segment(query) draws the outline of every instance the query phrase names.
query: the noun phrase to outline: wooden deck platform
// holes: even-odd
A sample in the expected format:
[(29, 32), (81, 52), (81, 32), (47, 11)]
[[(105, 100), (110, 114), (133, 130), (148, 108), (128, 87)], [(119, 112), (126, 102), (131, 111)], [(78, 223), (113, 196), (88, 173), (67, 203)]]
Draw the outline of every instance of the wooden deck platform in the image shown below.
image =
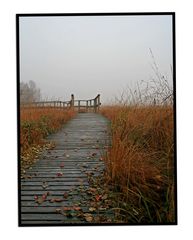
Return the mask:
[(74, 223), (81, 224), (92, 222), (93, 217), (105, 213), (103, 208), (96, 209), (92, 204), (94, 195), (90, 194), (89, 178), (99, 176), (104, 171), (104, 162), (100, 159), (109, 143), (110, 139), (108, 132), (108, 120), (101, 115), (96, 113), (78, 113), (76, 117), (67, 123), (62, 130), (48, 137), (48, 140), (54, 141), (56, 145), (54, 149), (45, 151), (37, 162), (26, 173), (27, 178), (21, 180), (21, 225), (62, 225)]

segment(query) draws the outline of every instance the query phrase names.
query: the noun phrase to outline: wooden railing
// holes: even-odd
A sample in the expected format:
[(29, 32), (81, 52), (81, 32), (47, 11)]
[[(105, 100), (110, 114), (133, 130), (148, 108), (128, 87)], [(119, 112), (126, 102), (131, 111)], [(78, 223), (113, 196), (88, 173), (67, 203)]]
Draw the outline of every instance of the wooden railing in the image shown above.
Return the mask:
[(94, 99), (82, 100), (76, 100), (75, 101), (74, 96), (72, 93), (71, 98), (71, 100), (69, 101), (45, 101), (26, 103), (21, 103), (20, 106), (25, 108), (29, 108), (29, 107), (33, 108), (37, 107), (40, 108), (49, 107), (66, 109), (70, 109), (70, 108), (78, 111), (79, 112), (90, 112), (88, 111), (98, 112), (101, 104), (100, 99), (100, 94), (97, 95)]

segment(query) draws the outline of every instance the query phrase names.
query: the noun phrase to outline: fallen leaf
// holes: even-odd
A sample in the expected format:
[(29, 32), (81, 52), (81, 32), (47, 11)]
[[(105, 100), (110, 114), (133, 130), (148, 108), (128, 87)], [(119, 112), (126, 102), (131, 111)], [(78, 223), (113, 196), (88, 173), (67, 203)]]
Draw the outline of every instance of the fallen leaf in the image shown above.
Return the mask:
[(90, 206), (89, 211), (92, 212), (96, 211), (96, 208), (92, 207), (91, 208)]
[(82, 166), (84, 168), (88, 168), (88, 165), (85, 163), (83, 163)]
[(106, 195), (105, 193), (102, 197), (103, 200), (106, 200), (108, 197), (107, 193)]
[(84, 216), (86, 221), (88, 222), (92, 222), (93, 218), (92, 214), (87, 213), (82, 216)]
[(60, 172), (56, 174), (58, 178), (59, 177), (60, 177), (64, 174)]
[(68, 195), (68, 193), (66, 191), (63, 195), (64, 199), (67, 199)]
[(64, 200), (60, 198), (55, 198), (55, 202), (62, 202)]
[(49, 200), (51, 203), (58, 202), (62, 202), (64, 200), (60, 198), (53, 198)]
[(97, 189), (96, 188), (90, 187), (88, 190), (89, 193), (96, 193)]
[(102, 211), (108, 210), (106, 209), (108, 208), (101, 207), (97, 210)]
[(37, 197), (39, 196), (35, 195), (34, 197), (35, 201), (39, 204), (43, 203), (47, 198), (47, 197), (49, 194), (49, 192), (44, 193), (42, 196)]
[(81, 204), (81, 202), (78, 202), (73, 205), (77, 206), (80, 206)]
[(55, 210), (56, 213), (61, 213), (62, 211), (62, 209), (58, 208), (56, 209)]
[(45, 182), (42, 183), (42, 188), (44, 188), (44, 189), (48, 187), (48, 184)]
[(60, 168), (64, 168), (64, 163), (61, 163), (60, 166)]
[(78, 211), (82, 210), (81, 207), (75, 206), (72, 208), (76, 211)]
[(71, 209), (71, 207), (63, 207), (63, 210), (66, 211), (70, 211)]
[(41, 196), (39, 197), (38, 198), (36, 201), (39, 205), (40, 204), (44, 202), (46, 200)]
[(92, 152), (92, 157), (96, 156), (98, 154), (94, 152), (93, 154)]
[(36, 196), (35, 194), (34, 199), (37, 200), (38, 198), (37, 194)]
[(46, 200), (47, 196), (46, 194), (43, 194), (42, 197), (43, 200)]
[(96, 195), (98, 196), (95, 196), (96, 201), (100, 201), (102, 197), (101, 195)]

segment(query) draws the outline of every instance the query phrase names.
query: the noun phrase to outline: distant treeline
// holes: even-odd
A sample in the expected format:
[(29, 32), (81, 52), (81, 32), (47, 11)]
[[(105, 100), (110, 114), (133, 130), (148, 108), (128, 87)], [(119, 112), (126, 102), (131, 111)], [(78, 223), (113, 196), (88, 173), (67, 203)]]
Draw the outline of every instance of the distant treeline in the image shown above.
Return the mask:
[(27, 83), (21, 82), (20, 85), (20, 102), (23, 103), (27, 103), (36, 101), (40, 101), (41, 97), (41, 92), (39, 88), (37, 87), (35, 82), (31, 80)]

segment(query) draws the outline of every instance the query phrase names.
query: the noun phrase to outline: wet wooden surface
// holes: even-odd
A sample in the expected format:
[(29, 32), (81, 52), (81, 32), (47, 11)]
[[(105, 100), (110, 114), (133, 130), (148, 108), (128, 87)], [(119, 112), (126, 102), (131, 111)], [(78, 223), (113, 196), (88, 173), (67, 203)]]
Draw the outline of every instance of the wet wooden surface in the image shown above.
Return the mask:
[[(26, 178), (21, 180), (21, 225), (40, 225), (78, 223), (90, 222), (89, 217), (85, 218), (83, 217), (86, 213), (90, 214), (90, 209), (89, 201), (92, 202), (93, 196), (88, 194), (89, 187), (89, 178), (101, 175), (104, 169), (104, 163), (101, 159), (101, 157), (105, 152), (110, 140), (108, 132), (108, 128), (109, 124), (108, 120), (99, 114), (93, 113), (79, 113), (70, 121), (60, 131), (55, 134), (51, 135), (47, 138), (50, 141), (54, 141), (56, 145), (54, 149), (48, 150), (43, 153), (40, 158), (26, 173)], [(103, 207), (96, 211), (98, 212), (93, 211), (92, 216), (104, 214)], [(70, 212), (64, 210), (70, 208)]]

